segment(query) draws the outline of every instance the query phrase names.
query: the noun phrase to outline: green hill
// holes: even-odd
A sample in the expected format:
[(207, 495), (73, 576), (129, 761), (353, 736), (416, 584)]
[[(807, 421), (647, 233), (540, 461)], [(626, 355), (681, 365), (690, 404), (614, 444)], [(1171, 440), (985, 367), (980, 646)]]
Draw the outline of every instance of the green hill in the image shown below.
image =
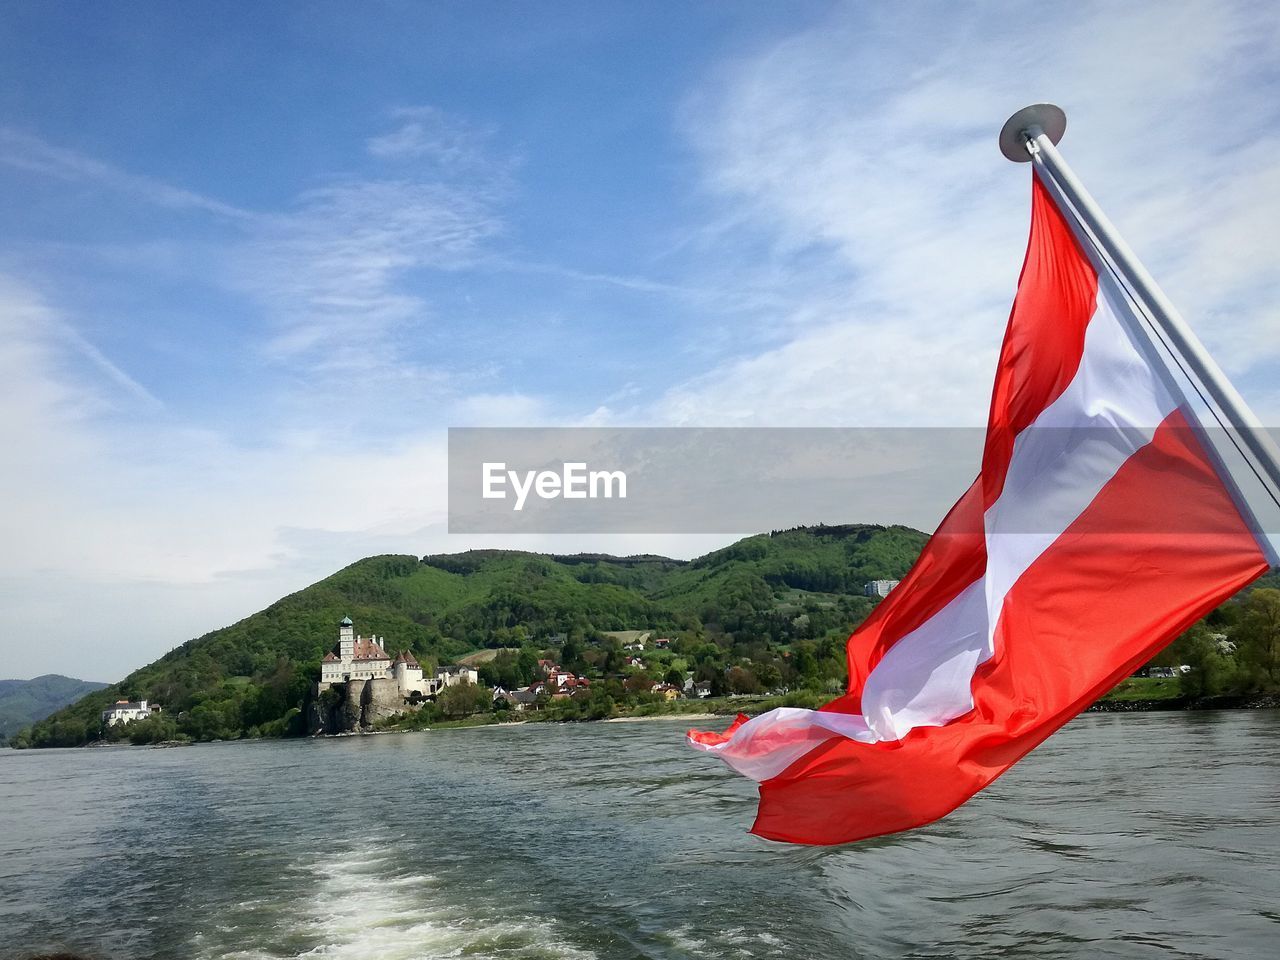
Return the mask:
[(29, 680), (0, 680), (0, 743), (27, 726), (78, 700), (87, 694), (104, 688), (107, 684), (80, 680), (49, 673)]
[(385, 556), (366, 558), (232, 625), (184, 643), (150, 665), (36, 724), (14, 740), (17, 746), (68, 746), (97, 737), (100, 711), (117, 698), (146, 698), (161, 703), (179, 733), (201, 739), (300, 733), (299, 715), (323, 655), (335, 644), (337, 620), (350, 615), (361, 632), (386, 636), (390, 652), (410, 649), (428, 669), (480, 648), (551, 646), (551, 637), (566, 636), (575, 644), (591, 644), (600, 631), (646, 628), (676, 634), (701, 647), (699, 662), (775, 661), (785, 666), (792, 645), (804, 644), (803, 657), (823, 661), (838, 671), (843, 639), (874, 605), (861, 594), (866, 580), (899, 577), (908, 569), (928, 537), (910, 528), (853, 525), (803, 528), (754, 536), (687, 563), (658, 556), (546, 555), (515, 551), (485, 550), (427, 557)]

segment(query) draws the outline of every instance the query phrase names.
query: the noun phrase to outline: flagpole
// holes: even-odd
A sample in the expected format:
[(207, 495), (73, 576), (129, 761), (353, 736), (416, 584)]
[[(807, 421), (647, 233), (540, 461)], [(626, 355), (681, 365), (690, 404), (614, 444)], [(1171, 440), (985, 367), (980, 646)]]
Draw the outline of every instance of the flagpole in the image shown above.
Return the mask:
[(1035, 104), (1018, 111), (1005, 123), (1000, 136), (1001, 152), (1014, 162), (1033, 162), (1048, 174), (1123, 281), (1128, 285), (1171, 346), (1175, 350), (1228, 421), (1229, 428), (1237, 433), (1269, 483), (1271, 497), (1280, 504), (1280, 449), (1227, 377), (1056, 149), (1066, 127), (1065, 113), (1054, 104)]

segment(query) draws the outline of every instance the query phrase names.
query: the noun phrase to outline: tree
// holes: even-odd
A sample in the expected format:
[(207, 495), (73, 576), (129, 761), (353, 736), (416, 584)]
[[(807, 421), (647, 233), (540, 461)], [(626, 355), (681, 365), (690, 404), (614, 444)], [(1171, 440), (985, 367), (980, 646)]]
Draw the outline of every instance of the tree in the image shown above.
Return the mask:
[(127, 727), (128, 740), (135, 745), (142, 745), (169, 741), (190, 740), (189, 736), (179, 733), (176, 721), (169, 716), (157, 715), (121, 725)]
[(1247, 666), (1255, 685), (1272, 690), (1280, 687), (1280, 590), (1260, 588), (1252, 591), (1242, 605), (1239, 623), (1233, 635), (1240, 661)]
[(811, 642), (797, 643), (793, 648), (792, 665), (800, 679), (805, 679), (815, 678), (819, 672), (818, 660)]
[(480, 678), (491, 687), (502, 687), (509, 690), (526, 686), (533, 680), (536, 670), (536, 658), (530, 650), (515, 651), (504, 649), (499, 652), (492, 661), (479, 665)]
[(707, 682), (710, 682), (710, 695), (713, 697), (721, 697), (725, 696), (729, 693), (729, 689), (725, 672), (717, 670), (712, 673)]
[(644, 671), (639, 671), (626, 678), (623, 684), (624, 689), (629, 693), (633, 694), (646, 692), (650, 690), (654, 684), (653, 679), (648, 676)]
[(775, 664), (771, 662), (764, 662), (753, 665), (753, 670), (760, 685), (764, 690), (769, 691), (775, 690), (782, 685), (781, 673)]
[(437, 698), (437, 705), (445, 717), (455, 719), (467, 716), (490, 709), (492, 702), (492, 691), (485, 687), (469, 683), (461, 683), (445, 688)]
[(736, 694), (754, 694), (760, 692), (760, 685), (756, 676), (750, 669), (740, 666), (734, 666), (728, 672), (726, 680), (730, 692)]
[(601, 671), (607, 675), (620, 672), (625, 664), (625, 654), (616, 638), (609, 638), (603, 646), (604, 657), (601, 663)]
[(1181, 661), (1191, 668), (1180, 677), (1180, 689), (1184, 696), (1193, 697), (1213, 696), (1222, 693), (1234, 679), (1235, 671), (1234, 661), (1220, 651), (1207, 626), (1202, 622), (1194, 626), (1175, 642)]
[(574, 673), (584, 672), (585, 666), (583, 659), (583, 647), (581, 641), (576, 639), (571, 635), (563, 644), (560, 651), (560, 666), (564, 669)]

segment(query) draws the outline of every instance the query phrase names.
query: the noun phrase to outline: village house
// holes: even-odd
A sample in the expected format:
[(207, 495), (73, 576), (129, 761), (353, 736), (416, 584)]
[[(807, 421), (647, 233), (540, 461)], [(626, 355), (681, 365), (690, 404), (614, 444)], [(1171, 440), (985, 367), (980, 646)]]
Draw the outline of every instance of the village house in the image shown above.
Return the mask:
[(161, 712), (161, 706), (157, 704), (149, 704), (149, 700), (143, 699), (139, 701), (119, 700), (101, 713), (101, 722), (109, 726), (128, 723), (133, 721), (146, 718)]
[(538, 698), (537, 694), (527, 689), (509, 691), (499, 688), (494, 691), (494, 702), (504, 702), (512, 709), (518, 712), (523, 712), (539, 709)]
[(660, 683), (653, 686), (650, 690), (651, 693), (659, 695), (669, 701), (679, 699), (681, 694), (680, 689), (674, 685), (667, 683)]
[(569, 697), (581, 691), (585, 691), (590, 685), (589, 679), (585, 677), (578, 677), (570, 673), (563, 673), (558, 674), (552, 687), (552, 697), (561, 699)]
[(693, 674), (688, 674), (683, 685), (683, 693), (686, 698), (706, 699), (710, 697), (711, 693), (711, 683), (706, 681), (695, 682)]
[(528, 687), (521, 690), (507, 691), (501, 689), (495, 690), (494, 699), (504, 701), (517, 710), (537, 709), (538, 697), (546, 696), (556, 699), (564, 699), (586, 691), (590, 688), (591, 681), (586, 677), (582, 677), (556, 667), (546, 679), (535, 679)]
[(567, 685), (571, 685), (576, 682), (577, 678), (572, 672), (559, 668), (557, 668), (545, 677), (554, 687), (558, 689)]

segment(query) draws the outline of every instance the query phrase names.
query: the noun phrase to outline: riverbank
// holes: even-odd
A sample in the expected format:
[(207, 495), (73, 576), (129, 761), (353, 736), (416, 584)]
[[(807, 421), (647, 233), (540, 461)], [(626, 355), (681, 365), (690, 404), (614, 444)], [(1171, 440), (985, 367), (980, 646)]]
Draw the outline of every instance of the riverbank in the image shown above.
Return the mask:
[(623, 716), (606, 718), (603, 722), (614, 723), (677, 719), (693, 721), (724, 719), (727, 715), (706, 712), (704, 713), (674, 713), (637, 716)]
[[(658, 705), (649, 704), (619, 715), (592, 719), (561, 717), (549, 712), (533, 711), (516, 715), (485, 713), (418, 726), (399, 725), (393, 720), (372, 730), (316, 736), (333, 738), (359, 737), (477, 727), (512, 727), (533, 724), (565, 724), (628, 723), (656, 720), (674, 720), (702, 723), (730, 720), (738, 714), (754, 716), (782, 706), (818, 707), (826, 699), (805, 694), (782, 697), (757, 696), (719, 698), (708, 701), (679, 701)], [(1176, 681), (1130, 680), (1085, 709), (1083, 713), (1128, 713), (1280, 709), (1280, 693), (1217, 696), (1194, 698), (1167, 694), (1177, 689)], [(82, 746), (90, 748), (131, 746), (127, 741), (92, 741)], [(194, 741), (166, 741), (161, 743), (142, 745), (150, 749), (193, 745)], [(213, 742), (242, 742), (278, 739), (269, 737), (253, 737), (235, 741), (208, 741)]]
[(1189, 696), (1184, 693), (1182, 681), (1177, 677), (1130, 677), (1121, 682), (1103, 698), (1089, 707), (1086, 712), (1105, 713), (1212, 710), (1269, 709), (1280, 708), (1280, 691), (1244, 693), (1226, 693), (1209, 696)]
[(1228, 710), (1280, 709), (1280, 693), (1253, 695), (1226, 695), (1196, 698), (1178, 697), (1139, 699), (1104, 699), (1095, 703), (1086, 709), (1085, 713), (1116, 713), (1170, 711)]

